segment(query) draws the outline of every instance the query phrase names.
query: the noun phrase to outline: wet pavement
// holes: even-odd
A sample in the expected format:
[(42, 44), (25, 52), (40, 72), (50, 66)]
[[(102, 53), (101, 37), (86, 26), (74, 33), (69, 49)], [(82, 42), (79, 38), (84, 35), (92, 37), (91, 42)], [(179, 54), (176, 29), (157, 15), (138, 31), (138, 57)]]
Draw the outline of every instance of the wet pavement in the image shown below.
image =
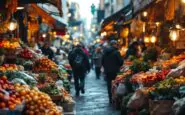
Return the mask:
[(100, 80), (98, 80), (96, 79), (94, 71), (91, 71), (86, 78), (85, 89), (85, 94), (81, 94), (80, 97), (75, 97), (75, 92), (73, 87), (73, 91), (74, 99), (76, 102), (76, 115), (120, 115), (119, 111), (116, 111), (109, 103), (107, 91), (106, 83), (103, 78), (102, 76)]

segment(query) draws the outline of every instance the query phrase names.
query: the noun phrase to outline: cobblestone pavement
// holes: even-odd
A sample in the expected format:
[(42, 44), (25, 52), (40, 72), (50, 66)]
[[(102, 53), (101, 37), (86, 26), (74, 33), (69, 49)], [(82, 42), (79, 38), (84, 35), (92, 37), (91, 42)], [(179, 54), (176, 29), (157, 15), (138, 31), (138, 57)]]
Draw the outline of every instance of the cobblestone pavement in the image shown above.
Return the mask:
[(85, 94), (81, 94), (80, 97), (75, 97), (75, 92), (73, 87), (73, 91), (74, 99), (76, 102), (76, 115), (120, 115), (119, 111), (117, 111), (109, 104), (107, 90), (106, 83), (103, 78), (102, 76), (100, 80), (96, 80), (95, 74), (94, 71), (91, 71), (86, 78), (85, 89)]

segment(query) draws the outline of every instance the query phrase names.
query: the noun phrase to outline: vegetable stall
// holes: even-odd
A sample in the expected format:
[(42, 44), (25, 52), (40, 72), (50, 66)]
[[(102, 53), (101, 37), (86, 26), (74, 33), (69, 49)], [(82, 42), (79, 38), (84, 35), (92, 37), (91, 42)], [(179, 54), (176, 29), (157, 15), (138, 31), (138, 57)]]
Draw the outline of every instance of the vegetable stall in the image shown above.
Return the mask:
[(0, 103), (0, 114), (16, 113), (19, 114), (26, 114), (30, 115), (35, 114), (43, 115), (41, 114), (56, 115), (60, 115), (64, 112), (73, 112), (75, 102), (70, 94), (70, 84), (68, 80), (69, 75), (66, 71), (70, 69), (70, 67), (64, 67), (67, 65), (58, 65), (54, 62), (36, 51), (35, 51), (27, 46), (19, 40), (15, 38), (16, 42), (7, 40), (0, 41), (1, 50), (2, 51), (2, 56), (0, 70), (0, 100), (2, 100)]
[(162, 56), (159, 56), (157, 61), (155, 62), (144, 61), (143, 58), (139, 59), (135, 59), (131, 61), (127, 60), (124, 65), (121, 69), (121, 72), (117, 75), (116, 79), (112, 82), (113, 102), (116, 108), (121, 109), (121, 114), (124, 115), (131, 115), (129, 114), (140, 115), (181, 115), (180, 113), (184, 113), (184, 109), (183, 109), (185, 104), (184, 100), (185, 78), (185, 52), (167, 59), (161, 59)]

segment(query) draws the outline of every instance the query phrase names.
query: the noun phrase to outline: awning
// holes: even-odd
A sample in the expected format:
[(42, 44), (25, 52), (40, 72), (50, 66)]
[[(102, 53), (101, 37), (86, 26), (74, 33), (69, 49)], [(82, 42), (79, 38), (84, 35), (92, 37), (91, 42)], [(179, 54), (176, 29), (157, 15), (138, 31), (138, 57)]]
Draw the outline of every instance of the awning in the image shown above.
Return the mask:
[[(102, 24), (102, 27), (104, 27), (108, 24), (114, 21), (116, 22), (120, 20), (122, 18), (127, 19), (128, 20), (132, 18), (132, 11), (133, 7), (131, 3), (119, 11), (110, 16), (105, 19), (104, 20)], [(131, 12), (131, 15), (127, 15), (130, 17), (128, 18), (126, 14), (130, 13), (128, 12)]]
[(56, 22), (56, 20), (52, 17), (45, 11), (41, 8), (39, 7), (35, 4), (31, 4), (29, 8), (28, 9), (29, 13), (34, 14), (32, 15), (37, 15), (41, 16), (44, 22), (49, 25), (54, 26), (54, 25)]
[(55, 31), (66, 31), (66, 25), (60, 16), (49, 15), (47, 12), (37, 5), (36, 4), (32, 4), (29, 6), (32, 6), (30, 7), (34, 9), (28, 9), (33, 11), (31, 12), (34, 13), (32, 12), (37, 13), (35, 14), (40, 15), (45, 23), (51, 26), (52, 26)]
[(60, 16), (62, 16), (63, 12), (62, 11), (62, 1), (60, 0), (18, 0), (18, 4), (21, 5), (35, 3), (49, 3), (57, 7), (59, 11)]

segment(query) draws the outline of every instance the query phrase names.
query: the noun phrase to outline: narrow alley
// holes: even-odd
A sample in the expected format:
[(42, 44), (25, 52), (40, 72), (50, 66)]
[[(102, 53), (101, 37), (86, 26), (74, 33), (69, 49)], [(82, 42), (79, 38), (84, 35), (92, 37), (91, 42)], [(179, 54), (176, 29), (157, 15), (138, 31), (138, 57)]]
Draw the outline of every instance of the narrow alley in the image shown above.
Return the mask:
[[(119, 115), (119, 112), (114, 109), (109, 103), (107, 91), (106, 82), (105, 82), (103, 77), (99, 80), (96, 79), (94, 71), (91, 71), (87, 77), (86, 76), (85, 90), (85, 94), (81, 94), (80, 97), (75, 97), (74, 95), (74, 98), (76, 102), (76, 115)], [(75, 95), (75, 94), (76, 93), (72, 94)]]

